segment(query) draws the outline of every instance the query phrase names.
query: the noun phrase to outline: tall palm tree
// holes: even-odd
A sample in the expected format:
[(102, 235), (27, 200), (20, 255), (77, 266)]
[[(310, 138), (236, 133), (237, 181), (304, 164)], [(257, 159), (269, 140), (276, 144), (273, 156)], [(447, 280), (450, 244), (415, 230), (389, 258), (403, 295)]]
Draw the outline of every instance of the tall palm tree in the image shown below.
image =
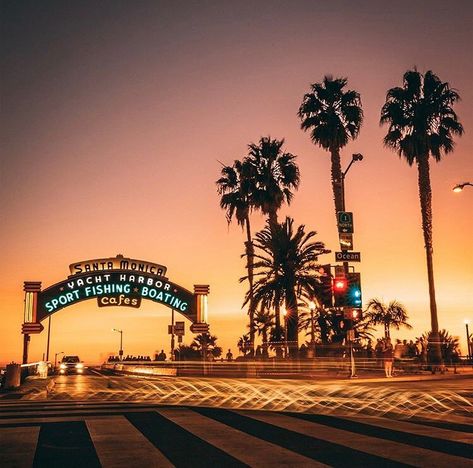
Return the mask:
[(431, 338), (435, 351), (432, 356), (437, 362), (441, 362), (441, 352), (438, 335), (439, 331), (433, 269), (432, 213), (429, 156), (433, 157), (436, 162), (440, 161), (443, 155), (452, 152), (454, 148), (453, 135), (462, 135), (463, 129), (452, 107), (460, 98), (456, 90), (452, 89), (447, 82), (443, 82), (431, 71), (422, 74), (415, 69), (406, 72), (403, 77), (403, 86), (391, 88), (387, 93), (386, 101), (382, 108), (380, 123), (389, 125), (388, 132), (384, 138), (385, 145), (396, 151), (400, 157), (404, 157), (410, 166), (416, 163), (418, 170), (418, 181), (422, 220), (422, 226), (426, 253), (432, 334)]
[[(221, 177), (216, 181), (218, 194), (221, 195), (220, 202), (220, 207), (226, 211), (227, 222), (231, 223), (232, 219), (236, 218), (237, 224), (246, 230), (246, 240), (245, 245), (247, 262), (246, 267), (248, 272), (247, 276), (250, 290), (253, 291), (253, 274), (254, 252), (250, 222), (250, 213), (253, 206), (252, 197), (253, 191), (253, 183), (248, 166), (236, 159), (232, 166), (223, 166), (221, 170)], [(249, 353), (254, 354), (255, 331), (254, 324), (255, 306), (251, 296), (248, 310), (249, 320), (250, 340), (251, 344)]]
[(295, 161), (297, 156), (287, 152), (283, 151), (282, 147), (285, 139), (279, 140), (268, 137), (262, 137), (258, 144), (253, 143), (249, 145), (249, 150), (248, 155), (244, 160), (245, 167), (251, 173), (252, 187), (252, 201), (255, 207), (260, 210), (263, 214), (268, 216), (270, 228), (275, 230), (277, 223), (277, 212), (285, 201), (290, 204), (293, 197), (293, 191), (298, 189), (300, 181), (300, 174), (299, 169)]
[(351, 90), (345, 90), (347, 83), (347, 78), (334, 78), (330, 76), (325, 76), (322, 83), (312, 83), (310, 92), (305, 94), (297, 115), (302, 120), (301, 127), (304, 131), (310, 130), (312, 142), (330, 152), (331, 158), (331, 175), (335, 209), (336, 213), (344, 210), (343, 193), (343, 186), (340, 151), (350, 141), (357, 137), (363, 121), (363, 114), (360, 96), (358, 92)]
[(277, 302), (284, 300), (287, 313), (286, 319), (287, 333), (289, 344), (290, 355), (296, 357), (298, 349), (298, 333), (299, 329), (298, 316), (298, 297), (307, 299), (313, 296), (316, 286), (319, 281), (318, 274), (319, 265), (317, 264), (318, 256), (328, 252), (322, 242), (312, 242), (311, 240), (317, 233), (313, 231), (306, 233), (304, 224), (294, 230), (294, 220), (287, 217), (284, 223), (278, 224), (271, 230), (269, 220), (266, 227), (255, 235), (255, 245), (257, 252), (255, 256), (255, 269), (258, 269), (254, 276), (259, 278), (254, 285), (254, 299), (256, 303), (271, 304), (275, 306)]
[(394, 328), (398, 330), (402, 327), (412, 329), (412, 326), (408, 322), (408, 316), (406, 308), (402, 304), (397, 301), (392, 301), (387, 305), (380, 301), (379, 299), (373, 298), (368, 302), (366, 312), (365, 310), (365, 315), (368, 324), (376, 326), (379, 325), (384, 325), (384, 333), (386, 338), (390, 338), (390, 328)]

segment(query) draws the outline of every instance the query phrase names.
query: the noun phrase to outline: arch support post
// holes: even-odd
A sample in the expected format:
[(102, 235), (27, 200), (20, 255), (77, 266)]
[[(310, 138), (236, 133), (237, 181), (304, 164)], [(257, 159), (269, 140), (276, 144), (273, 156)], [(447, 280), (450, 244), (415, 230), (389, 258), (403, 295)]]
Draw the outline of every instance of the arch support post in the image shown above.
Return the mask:
[(37, 322), (37, 314), (38, 294), (41, 290), (41, 282), (37, 282), (25, 281), (23, 289), (25, 293), (24, 306), (24, 322), (22, 326), (22, 334), (24, 335), (23, 342), (23, 353), (22, 364), (28, 364), (28, 350), (31, 333), (40, 333), (43, 328), (41, 324)]
[(196, 323), (208, 323), (208, 303), (209, 285), (194, 285), (194, 294), (196, 302)]

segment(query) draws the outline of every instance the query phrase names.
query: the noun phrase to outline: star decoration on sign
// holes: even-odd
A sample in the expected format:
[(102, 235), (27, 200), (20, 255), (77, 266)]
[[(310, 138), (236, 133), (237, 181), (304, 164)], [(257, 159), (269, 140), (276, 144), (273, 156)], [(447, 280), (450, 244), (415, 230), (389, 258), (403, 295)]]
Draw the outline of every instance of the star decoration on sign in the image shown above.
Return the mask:
[(139, 289), (135, 287), (133, 290), (133, 292), (137, 293), (139, 290)]
[(63, 291), (64, 289), (64, 287), (60, 287), (60, 291)]

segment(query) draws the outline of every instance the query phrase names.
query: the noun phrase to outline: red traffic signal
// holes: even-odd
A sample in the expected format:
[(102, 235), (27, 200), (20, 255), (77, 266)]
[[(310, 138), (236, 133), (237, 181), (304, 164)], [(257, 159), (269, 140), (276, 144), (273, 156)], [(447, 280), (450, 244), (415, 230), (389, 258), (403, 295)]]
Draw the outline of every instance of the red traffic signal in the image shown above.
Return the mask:
[(347, 319), (351, 320), (355, 322), (359, 321), (362, 317), (362, 312), (361, 308), (344, 308), (343, 316), (346, 320)]
[(340, 278), (334, 278), (333, 283), (333, 290), (335, 294), (338, 293), (342, 293), (346, 291), (348, 286), (348, 284), (347, 279), (343, 277), (338, 277)]

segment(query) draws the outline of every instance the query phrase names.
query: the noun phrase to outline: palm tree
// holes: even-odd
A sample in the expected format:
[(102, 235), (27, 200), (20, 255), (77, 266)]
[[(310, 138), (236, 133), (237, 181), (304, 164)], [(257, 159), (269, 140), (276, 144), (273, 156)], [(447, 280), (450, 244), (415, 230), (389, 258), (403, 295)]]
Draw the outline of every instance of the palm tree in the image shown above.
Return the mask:
[(398, 330), (402, 327), (412, 329), (412, 326), (408, 322), (408, 315), (405, 307), (397, 301), (392, 301), (387, 305), (380, 301), (379, 299), (373, 298), (368, 302), (365, 314), (368, 324), (376, 326), (379, 325), (384, 325), (384, 333), (386, 338), (390, 338), (390, 328), (394, 328)]
[(268, 356), (268, 343), (269, 345), (268, 337), (268, 333), (274, 325), (274, 315), (272, 314), (262, 306), (255, 316), (255, 328), (259, 336), (262, 336), (262, 341), (263, 355), (266, 359)]
[(272, 139), (269, 137), (262, 137), (258, 144), (250, 143), (248, 156), (244, 160), (244, 164), (250, 173), (252, 182), (252, 201), (255, 207), (260, 210), (264, 215), (268, 215), (270, 228), (274, 230), (277, 225), (277, 212), (284, 202), (290, 203), (293, 197), (293, 190), (297, 190), (300, 182), (300, 176), (299, 169), (295, 161), (296, 155), (282, 151), (284, 139), (280, 140)]
[(306, 331), (305, 336), (310, 336), (310, 341), (311, 347), (315, 342), (315, 335), (319, 330), (318, 321), (318, 317), (320, 312), (318, 308), (312, 309), (304, 302), (299, 304), (299, 331)]
[[(258, 253), (255, 253), (255, 268), (257, 272), (254, 276), (260, 278), (255, 282), (253, 295), (255, 303), (262, 304), (266, 307), (273, 306), (276, 312), (276, 328), (280, 327), (278, 320), (278, 305), (284, 300), (287, 313), (286, 322), (290, 353), (293, 357), (297, 355), (299, 326), (298, 319), (298, 298), (312, 298), (318, 282), (318, 256), (328, 252), (322, 242), (310, 242), (317, 232), (311, 231), (306, 234), (304, 224), (294, 230), (294, 220), (287, 217), (284, 223), (278, 224), (271, 229), (269, 221), (266, 227), (255, 235), (255, 246)], [(249, 298), (249, 291), (246, 298), (247, 302)]]
[(443, 82), (430, 70), (423, 75), (415, 69), (406, 72), (403, 77), (403, 86), (390, 89), (387, 93), (386, 101), (382, 108), (380, 123), (389, 125), (388, 132), (384, 138), (384, 144), (397, 152), (400, 157), (404, 157), (410, 166), (416, 163), (418, 170), (418, 181), (422, 220), (422, 226), (426, 252), (432, 333), (431, 338), (435, 351), (432, 356), (437, 362), (441, 362), (441, 351), (438, 338), (439, 331), (435, 291), (433, 265), (432, 216), (429, 156), (433, 157), (436, 162), (440, 161), (443, 155), (452, 152), (454, 148), (453, 135), (462, 135), (463, 129), (452, 106), (460, 99), (458, 94), (447, 82)]
[(237, 346), (239, 350), (243, 355), (245, 358), (253, 344), (251, 343), (250, 338), (248, 334), (243, 334), (239, 339), (237, 343)]
[[(245, 244), (247, 263), (246, 267), (248, 272), (247, 276), (251, 292), (253, 288), (253, 274), (254, 252), (250, 223), (250, 213), (253, 206), (252, 200), (253, 186), (253, 182), (248, 170), (244, 169), (249, 167), (238, 160), (235, 160), (232, 166), (223, 166), (221, 172), (221, 177), (216, 181), (218, 194), (221, 195), (220, 203), (220, 207), (226, 211), (227, 222), (230, 223), (235, 216), (237, 224), (246, 229), (246, 240)], [(250, 354), (254, 353), (255, 332), (254, 321), (255, 308), (253, 299), (250, 296), (248, 313), (249, 317), (250, 341)]]
[(351, 140), (356, 138), (362, 125), (363, 115), (361, 100), (358, 92), (344, 89), (347, 84), (347, 78), (334, 78), (326, 75), (322, 83), (315, 83), (311, 85), (311, 91), (305, 94), (297, 115), (302, 120), (301, 127), (304, 131), (310, 130), (313, 143), (330, 152), (331, 158), (331, 171), (332, 187), (336, 212), (344, 211), (343, 186), (340, 151)]
[(222, 348), (216, 344), (217, 336), (207, 333), (203, 333), (196, 336), (190, 346), (197, 351), (199, 351), (204, 358), (210, 355), (215, 358), (221, 357), (222, 352)]
[[(450, 335), (448, 331), (444, 329), (439, 331), (439, 340), (441, 348), (442, 356), (443, 360), (451, 364), (455, 363), (459, 360), (460, 352), (459, 339)], [(421, 348), (425, 350), (427, 355), (430, 350), (430, 344), (432, 343), (431, 332), (424, 332), (422, 336), (415, 340), (420, 344)]]

